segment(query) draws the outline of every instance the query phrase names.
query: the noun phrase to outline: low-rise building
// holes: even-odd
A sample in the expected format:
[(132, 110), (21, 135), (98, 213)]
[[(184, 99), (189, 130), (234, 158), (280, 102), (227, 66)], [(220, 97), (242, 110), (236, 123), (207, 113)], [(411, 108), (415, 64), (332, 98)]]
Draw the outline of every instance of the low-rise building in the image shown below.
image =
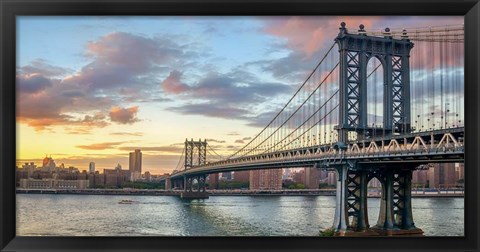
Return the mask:
[(34, 179), (28, 178), (30, 179), (20, 179), (20, 188), (29, 189), (85, 189), (89, 186), (89, 181), (87, 180), (70, 180), (48, 179)]
[(110, 187), (121, 187), (122, 183), (129, 181), (130, 181), (130, 177), (131, 175), (129, 170), (122, 170), (120, 166), (119, 168), (118, 166), (114, 169), (104, 169), (105, 185), (105, 186)]

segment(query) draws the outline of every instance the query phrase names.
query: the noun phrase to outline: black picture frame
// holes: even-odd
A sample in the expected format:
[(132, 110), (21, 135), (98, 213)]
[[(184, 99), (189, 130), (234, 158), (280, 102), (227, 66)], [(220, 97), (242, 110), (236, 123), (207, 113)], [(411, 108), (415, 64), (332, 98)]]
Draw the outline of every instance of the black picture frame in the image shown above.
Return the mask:
[[(478, 111), (480, 107), (480, 4), (478, 0), (363, 0), (359, 1), (351, 0), (192, 0), (72, 0), (68, 1), (54, 0), (0, 0), (1, 23), (0, 108), (0, 162), (0, 251), (7, 251), (373, 251), (479, 251), (479, 190), (480, 148), (479, 127), (480, 117)], [(390, 237), (386, 238), (352, 237), (335, 237), (331, 238), (311, 237), (144, 237), (15, 237), (15, 222), (16, 215), (15, 200), (15, 136), (16, 121), (15, 116), (15, 15), (465, 15), (465, 21), (465, 147), (465, 165), (466, 169), (465, 186), (465, 237)]]

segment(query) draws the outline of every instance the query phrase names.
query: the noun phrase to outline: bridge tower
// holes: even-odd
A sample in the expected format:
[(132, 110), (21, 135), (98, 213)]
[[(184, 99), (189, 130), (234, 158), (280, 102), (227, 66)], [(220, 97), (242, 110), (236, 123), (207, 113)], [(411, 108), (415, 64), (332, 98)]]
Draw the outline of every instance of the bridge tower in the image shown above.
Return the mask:
[[(386, 27), (384, 37), (367, 36), (363, 25), (359, 26), (358, 34), (350, 34), (342, 21), (339, 33), (335, 40), (338, 46), (340, 55), (339, 62), (340, 77), (339, 90), (339, 124), (336, 128), (338, 132), (338, 143), (333, 147), (342, 153), (346, 151), (349, 132), (356, 132), (358, 139), (366, 139), (375, 129), (369, 126), (367, 120), (367, 65), (370, 59), (377, 58), (383, 67), (383, 129), (384, 135), (410, 133), (410, 73), (409, 58), (413, 44), (404, 33), (401, 39), (394, 39)], [(411, 209), (411, 177), (415, 166), (402, 164), (358, 164), (353, 161), (345, 160), (335, 165), (337, 173), (337, 198), (334, 227), (338, 234), (345, 235), (372, 230), (376, 232), (389, 235), (408, 234), (419, 234), (423, 232), (414, 226)], [(382, 184), (382, 194), (379, 218), (375, 227), (370, 230), (367, 208), (367, 183), (374, 177), (380, 180)]]
[(186, 138), (185, 145), (185, 169), (189, 169), (197, 165), (204, 165), (206, 161), (206, 154), (207, 144), (206, 139), (202, 142), (200, 138), (199, 141), (194, 141), (192, 138), (189, 142)]
[[(193, 168), (195, 166), (204, 165), (206, 164), (207, 150), (207, 143), (206, 139), (202, 140), (194, 141), (192, 138), (189, 142), (187, 138), (185, 141), (185, 147), (184, 151), (185, 155), (185, 162), (184, 164), (185, 170)], [(200, 192), (200, 191), (205, 192), (206, 175), (199, 175), (191, 177), (184, 176), (184, 182), (183, 187), (185, 191), (193, 192), (193, 186), (195, 179), (197, 182), (197, 191)]]
[(367, 65), (370, 59), (377, 58), (383, 67), (384, 85), (383, 96), (383, 130), (388, 134), (410, 132), (410, 87), (409, 64), (410, 50), (414, 47), (404, 32), (402, 39), (394, 39), (390, 34), (390, 29), (386, 28), (384, 37), (367, 36), (363, 25), (359, 26), (358, 34), (350, 34), (342, 21), (339, 34), (335, 39), (339, 49), (340, 90), (339, 119), (339, 124), (337, 128), (339, 135), (339, 141), (346, 143), (348, 139), (348, 132), (354, 131), (361, 136), (367, 132), (371, 133), (374, 129), (367, 124)]

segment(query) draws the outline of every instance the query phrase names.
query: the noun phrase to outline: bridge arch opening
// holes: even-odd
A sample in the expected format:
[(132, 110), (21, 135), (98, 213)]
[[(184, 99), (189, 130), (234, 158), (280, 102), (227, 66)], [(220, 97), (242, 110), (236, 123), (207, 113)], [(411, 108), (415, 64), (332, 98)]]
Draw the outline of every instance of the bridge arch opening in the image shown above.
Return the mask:
[(381, 200), (383, 195), (382, 191), (384, 186), (382, 182), (376, 177), (372, 177), (367, 183), (368, 192), (367, 193), (368, 200), (367, 206), (369, 225), (371, 227), (378, 225), (378, 223), (382, 221), (380, 220), (379, 219), (380, 214)]
[(384, 75), (385, 77), (384, 67), (382, 62), (376, 55), (369, 58), (368, 60), (366, 72), (366, 98), (367, 124), (368, 132), (364, 133), (370, 137), (374, 137), (382, 134), (382, 129), (384, 125), (383, 121), (384, 107), (385, 95), (384, 97), (385, 81)]

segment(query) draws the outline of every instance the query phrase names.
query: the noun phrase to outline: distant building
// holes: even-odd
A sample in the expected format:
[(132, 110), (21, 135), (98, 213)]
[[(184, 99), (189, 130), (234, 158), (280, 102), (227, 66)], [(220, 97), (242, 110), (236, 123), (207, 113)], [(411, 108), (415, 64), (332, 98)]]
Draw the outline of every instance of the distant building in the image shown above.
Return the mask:
[(20, 182), (20, 187), (26, 189), (84, 189), (88, 187), (89, 187), (89, 181), (87, 180), (69, 180), (47, 179), (33, 179), (29, 178), (31, 179), (21, 179)]
[(207, 178), (207, 181), (209, 189), (218, 189), (219, 177), (219, 173), (212, 173), (214, 174), (209, 174)]
[(88, 179), (87, 174), (85, 173), (80, 173), (78, 170), (78, 169), (71, 167), (72, 169), (69, 168), (65, 169), (59, 169), (57, 172), (53, 173), (55, 178), (66, 180), (79, 180)]
[(302, 169), (298, 171), (295, 171), (292, 175), (293, 181), (296, 183), (305, 184), (305, 169)]
[(89, 173), (94, 173), (95, 171), (95, 163), (94, 162), (90, 162), (89, 165)]
[(104, 174), (101, 174), (97, 171), (93, 172), (95, 173), (89, 173), (88, 175), (89, 187), (91, 188), (95, 188), (101, 186), (101, 187), (105, 186), (105, 178)]
[(46, 172), (50, 172), (50, 173), (55, 171), (56, 167), (56, 165), (54, 161), (51, 157), (47, 157), (47, 156), (43, 159), (42, 164), (42, 171)]
[(15, 172), (15, 181), (17, 186), (19, 186), (19, 183), (21, 179), (25, 179), (29, 178), (28, 173), (29, 172), (25, 169), (16, 169)]
[(105, 186), (110, 187), (120, 187), (124, 182), (129, 181), (130, 177), (130, 171), (124, 170), (121, 169), (121, 165), (119, 168), (118, 166), (114, 169), (104, 169), (105, 185)]
[(335, 171), (328, 171), (327, 176), (327, 181), (328, 185), (336, 185), (337, 183), (336, 175)]
[(319, 187), (320, 173), (320, 169), (314, 168), (305, 168), (305, 188), (308, 189), (318, 189)]
[(249, 182), (250, 178), (250, 172), (248, 171), (235, 171), (233, 175), (233, 181), (238, 182)]
[(412, 174), (412, 185), (413, 187), (422, 188), (427, 186), (428, 182), (428, 175), (429, 171), (425, 169), (423, 170), (414, 170)]
[(455, 164), (453, 163), (435, 163), (428, 171), (428, 183), (430, 188), (444, 188), (455, 187), (456, 183), (456, 177)]
[(249, 185), (251, 190), (282, 190), (282, 169), (265, 169), (263, 170), (250, 170), (250, 183)]
[(232, 180), (232, 172), (225, 172), (221, 173), (221, 179), (224, 180)]
[(457, 163), (455, 164), (456, 170), (456, 177), (457, 181), (463, 179), (465, 179), (465, 174), (464, 163)]
[(135, 181), (141, 178), (142, 162), (142, 154), (140, 149), (135, 149), (135, 151), (129, 153), (129, 165), (130, 179), (131, 181)]
[(285, 168), (283, 171), (282, 180), (293, 180), (293, 178), (291, 176), (291, 170), (289, 168)]
[(146, 171), (144, 175), (145, 175), (145, 180), (149, 182), (150, 182), (152, 178), (151, 179), (151, 175), (149, 171)]
[(24, 163), (24, 165), (22, 165), (22, 169), (27, 172), (29, 178), (30, 177), (31, 177), (33, 173), (37, 167), (34, 163), (35, 162), (31, 162), (29, 163)]

